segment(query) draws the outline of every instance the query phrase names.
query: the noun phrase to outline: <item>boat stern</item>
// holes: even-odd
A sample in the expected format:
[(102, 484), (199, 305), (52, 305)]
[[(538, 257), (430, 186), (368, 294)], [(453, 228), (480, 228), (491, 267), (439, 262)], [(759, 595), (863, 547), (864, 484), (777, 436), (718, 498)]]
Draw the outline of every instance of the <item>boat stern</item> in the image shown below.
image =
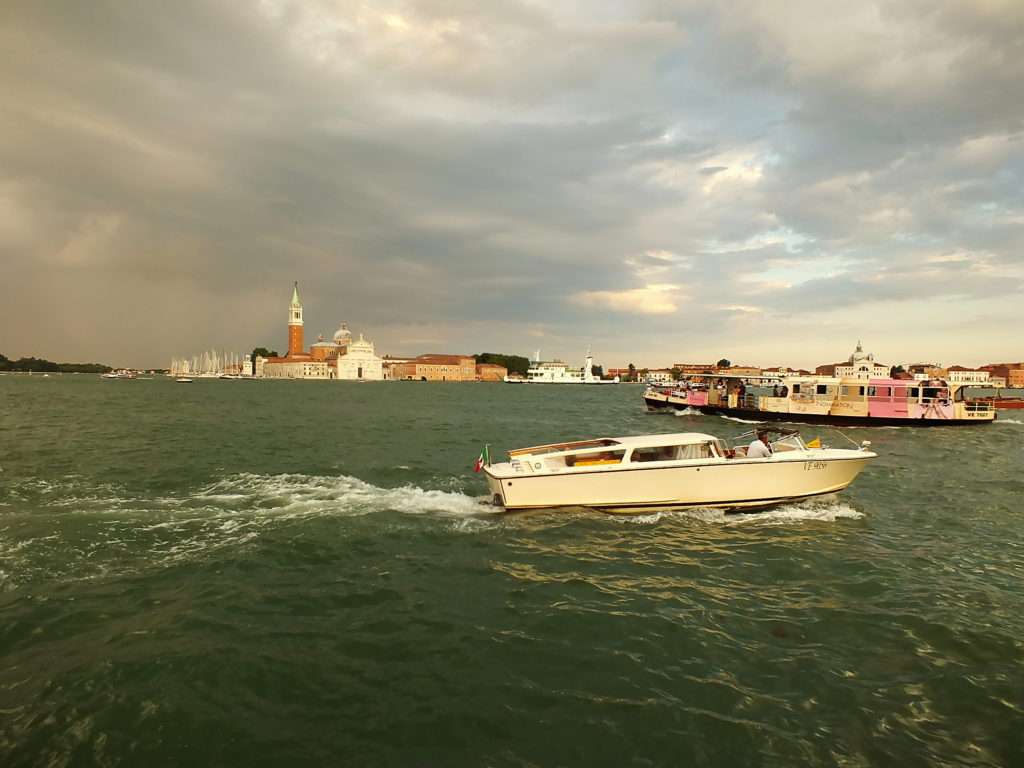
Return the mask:
[(496, 464), (483, 467), (483, 471), (486, 477), (490, 499), (493, 506), (505, 507), (505, 498), (502, 489), (502, 485), (501, 468), (510, 468), (510, 464)]

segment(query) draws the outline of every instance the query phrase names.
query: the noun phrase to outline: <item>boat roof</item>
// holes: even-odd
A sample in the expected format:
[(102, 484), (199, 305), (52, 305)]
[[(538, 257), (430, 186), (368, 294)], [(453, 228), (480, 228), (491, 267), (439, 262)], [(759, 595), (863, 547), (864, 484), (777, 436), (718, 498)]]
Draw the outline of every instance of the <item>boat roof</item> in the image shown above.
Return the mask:
[(719, 439), (715, 436), (703, 433), (690, 432), (614, 437), (605, 437), (561, 443), (542, 445), (512, 450), (508, 452), (508, 456), (515, 456), (576, 450), (597, 449), (615, 447), (629, 448), (638, 446), (651, 447), (672, 446), (707, 442)]

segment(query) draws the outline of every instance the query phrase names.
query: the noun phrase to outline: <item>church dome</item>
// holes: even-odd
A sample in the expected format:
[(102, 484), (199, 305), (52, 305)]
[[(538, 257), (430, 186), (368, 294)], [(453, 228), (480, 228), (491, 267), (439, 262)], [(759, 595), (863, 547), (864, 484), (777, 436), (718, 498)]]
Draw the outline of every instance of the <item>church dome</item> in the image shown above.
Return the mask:
[(340, 345), (347, 346), (351, 340), (351, 333), (348, 329), (346, 323), (342, 323), (340, 327), (333, 336), (334, 342)]

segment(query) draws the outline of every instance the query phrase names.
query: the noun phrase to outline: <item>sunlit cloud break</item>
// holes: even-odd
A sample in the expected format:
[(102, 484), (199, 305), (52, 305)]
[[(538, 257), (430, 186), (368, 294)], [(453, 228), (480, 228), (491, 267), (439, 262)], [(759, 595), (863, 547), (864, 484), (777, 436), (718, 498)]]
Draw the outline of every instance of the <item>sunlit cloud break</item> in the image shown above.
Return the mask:
[(610, 310), (614, 312), (647, 315), (664, 315), (673, 314), (678, 310), (681, 292), (681, 286), (673, 284), (654, 284), (639, 288), (616, 291), (585, 291), (574, 294), (571, 299), (580, 306)]

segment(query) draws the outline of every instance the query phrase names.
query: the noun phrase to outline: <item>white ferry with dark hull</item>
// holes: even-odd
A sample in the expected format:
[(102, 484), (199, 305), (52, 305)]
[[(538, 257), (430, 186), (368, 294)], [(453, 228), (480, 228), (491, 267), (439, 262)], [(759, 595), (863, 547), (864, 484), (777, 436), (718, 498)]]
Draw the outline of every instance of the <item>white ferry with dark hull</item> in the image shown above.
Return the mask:
[(574, 368), (561, 361), (540, 361), (538, 352), (537, 358), (530, 367), (525, 378), (518, 375), (507, 375), (503, 378), (505, 383), (551, 384), (574, 384), (597, 385), (616, 384), (620, 381), (618, 376), (611, 379), (604, 379), (593, 374), (594, 363), (592, 355), (588, 351), (582, 368)]
[(647, 389), (644, 394), (645, 406), (651, 411), (679, 411), (690, 409), (704, 413), (757, 421), (779, 421), (847, 426), (941, 426), (986, 424), (995, 421), (996, 412), (991, 403), (965, 398), (965, 387), (940, 380), (920, 381), (886, 378), (864, 380), (814, 376), (786, 377), (769, 384), (762, 380), (752, 384), (739, 377), (716, 377), (712, 376), (676, 389)]

